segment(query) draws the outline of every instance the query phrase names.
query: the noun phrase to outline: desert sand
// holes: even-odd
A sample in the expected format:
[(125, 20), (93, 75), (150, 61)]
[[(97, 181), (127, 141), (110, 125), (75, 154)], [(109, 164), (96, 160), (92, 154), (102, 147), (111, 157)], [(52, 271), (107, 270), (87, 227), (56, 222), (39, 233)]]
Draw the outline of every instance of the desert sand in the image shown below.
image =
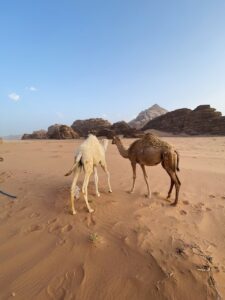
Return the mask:
[[(16, 200), (0, 193), (0, 299), (74, 299), (78, 300), (171, 299), (225, 299), (225, 137), (167, 137), (163, 139), (176, 147), (181, 155), (179, 176), (182, 183), (178, 205), (174, 208), (169, 205), (174, 199), (174, 190), (170, 201), (166, 200), (170, 182), (169, 177), (160, 165), (147, 168), (153, 199), (145, 199), (146, 187), (140, 167), (138, 167), (136, 187), (134, 194), (128, 194), (132, 180), (132, 173), (129, 161), (121, 157), (115, 145), (110, 144), (107, 153), (108, 166), (111, 176), (112, 194), (108, 194), (106, 177), (103, 171), (99, 168), (99, 190), (102, 196), (97, 198), (92, 177), (89, 186), (89, 198), (95, 211), (92, 215), (88, 213), (82, 196), (74, 202), (78, 214), (74, 216), (70, 214), (69, 196), (72, 177), (63, 177), (72, 165), (74, 150), (83, 140), (57, 141), (17, 141), (3, 142), (0, 146), (0, 155), (5, 159), (0, 164), (0, 191), (17, 196)], [(133, 141), (128, 139), (123, 141), (127, 147)], [(83, 182), (80, 177), (79, 186)]]

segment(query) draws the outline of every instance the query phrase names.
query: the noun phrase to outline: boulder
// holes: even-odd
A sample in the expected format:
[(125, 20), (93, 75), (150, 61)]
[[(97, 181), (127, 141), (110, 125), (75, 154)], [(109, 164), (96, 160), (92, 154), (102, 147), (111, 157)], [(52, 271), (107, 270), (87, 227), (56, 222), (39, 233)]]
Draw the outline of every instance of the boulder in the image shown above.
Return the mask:
[(116, 134), (113, 130), (109, 129), (100, 129), (96, 134), (96, 136), (100, 137), (104, 137), (110, 139), (112, 139)]
[(111, 125), (112, 124), (108, 121), (101, 118), (90, 118), (92, 119), (80, 120), (75, 120), (71, 126), (73, 130), (77, 132), (80, 136), (85, 137), (90, 133), (97, 135), (100, 130), (106, 129), (110, 129)]
[(66, 125), (56, 124), (49, 127), (48, 126), (48, 130), (47, 135), (49, 139), (74, 139), (79, 138), (79, 134), (76, 132), (70, 127)]
[(135, 138), (140, 136), (142, 132), (134, 128), (132, 128), (124, 121), (120, 121), (115, 123), (111, 126), (111, 130), (117, 135), (123, 135), (124, 137), (131, 138)]

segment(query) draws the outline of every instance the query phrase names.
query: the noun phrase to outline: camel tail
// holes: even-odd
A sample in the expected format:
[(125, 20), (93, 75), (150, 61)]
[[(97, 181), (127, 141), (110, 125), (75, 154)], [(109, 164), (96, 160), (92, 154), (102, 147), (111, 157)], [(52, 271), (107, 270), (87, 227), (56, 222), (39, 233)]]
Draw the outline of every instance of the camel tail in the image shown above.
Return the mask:
[(75, 161), (72, 167), (64, 176), (68, 176), (71, 175), (77, 166), (79, 164), (82, 157), (82, 153), (80, 151), (76, 157)]
[(175, 150), (176, 156), (177, 156), (176, 167), (176, 171), (180, 171), (179, 166), (179, 158), (180, 160), (179, 152)]

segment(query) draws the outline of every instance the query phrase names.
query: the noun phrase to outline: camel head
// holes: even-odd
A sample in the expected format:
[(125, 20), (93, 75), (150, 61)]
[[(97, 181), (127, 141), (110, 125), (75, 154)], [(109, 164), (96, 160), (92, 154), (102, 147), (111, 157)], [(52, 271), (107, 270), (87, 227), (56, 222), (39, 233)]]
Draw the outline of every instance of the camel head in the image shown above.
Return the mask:
[(117, 136), (113, 136), (112, 140), (112, 144), (118, 144), (116, 143), (120, 141), (120, 138)]

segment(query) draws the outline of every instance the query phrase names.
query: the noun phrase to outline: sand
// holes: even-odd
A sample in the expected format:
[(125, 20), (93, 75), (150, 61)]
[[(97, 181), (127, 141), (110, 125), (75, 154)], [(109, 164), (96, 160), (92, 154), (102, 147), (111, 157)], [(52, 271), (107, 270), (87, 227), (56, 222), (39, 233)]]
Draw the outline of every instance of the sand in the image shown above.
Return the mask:
[[(72, 165), (74, 150), (82, 141), (11, 141), (0, 144), (0, 156), (4, 157), (4, 161), (0, 163), (0, 191), (18, 196), (14, 199), (0, 193), (0, 299), (78, 299), (82, 300), (121, 299), (225, 299), (225, 138), (210, 137), (206, 138), (166, 137), (163, 139), (175, 146), (179, 151), (181, 156), (179, 177), (182, 183), (179, 202), (177, 208), (169, 205), (174, 199), (174, 191), (170, 203), (166, 198), (169, 187), (169, 177), (160, 165), (147, 168), (149, 180), (153, 195), (151, 200), (144, 197), (146, 188), (140, 168), (138, 167), (136, 188), (132, 195), (127, 193), (131, 186), (132, 176), (130, 162), (120, 156), (115, 145), (110, 144), (107, 153), (108, 168), (111, 174), (112, 194), (108, 194), (106, 177), (103, 171), (99, 169), (99, 190), (101, 194), (99, 198), (95, 196), (95, 189), (92, 177), (89, 186), (89, 198), (95, 211), (92, 215), (88, 213), (82, 197), (74, 203), (78, 214), (74, 216), (70, 215), (69, 196), (72, 177), (63, 177)], [(123, 141), (127, 147), (133, 141), (128, 139)]]

